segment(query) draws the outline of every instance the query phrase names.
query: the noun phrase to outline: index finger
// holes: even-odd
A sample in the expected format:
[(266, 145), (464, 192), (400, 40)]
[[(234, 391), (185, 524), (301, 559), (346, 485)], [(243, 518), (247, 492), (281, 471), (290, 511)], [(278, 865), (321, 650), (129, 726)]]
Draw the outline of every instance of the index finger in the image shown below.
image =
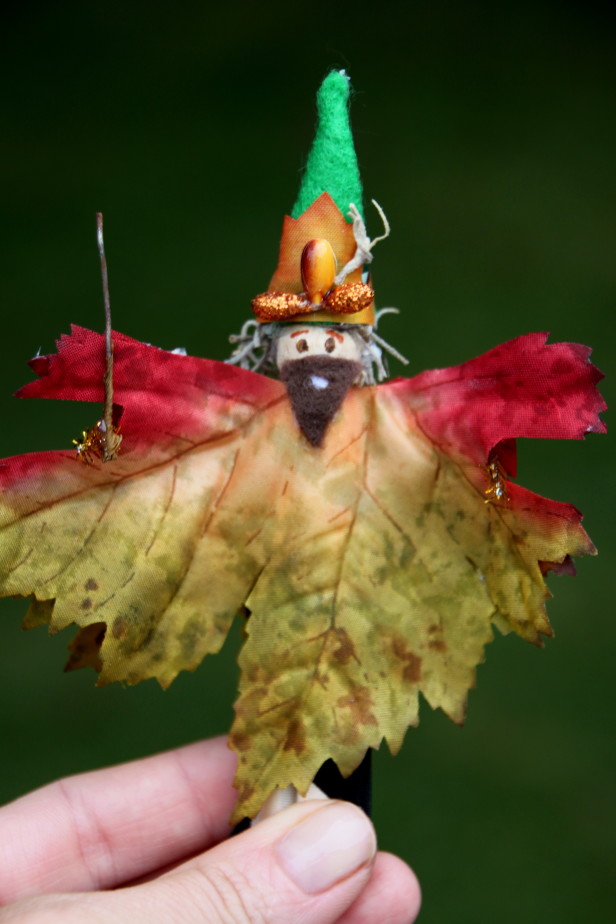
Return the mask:
[(133, 762), (57, 781), (0, 808), (0, 905), (39, 893), (107, 889), (132, 880), (202, 851), (225, 837), (230, 830), (228, 821), (237, 795), (232, 786), (236, 760), (222, 736)]

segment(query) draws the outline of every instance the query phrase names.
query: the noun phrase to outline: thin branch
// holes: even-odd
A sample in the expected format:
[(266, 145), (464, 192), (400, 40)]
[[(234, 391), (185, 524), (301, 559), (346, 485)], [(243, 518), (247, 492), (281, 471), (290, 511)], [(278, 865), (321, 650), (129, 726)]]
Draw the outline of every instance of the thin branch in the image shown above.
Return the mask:
[(115, 458), (119, 449), (121, 438), (114, 427), (113, 420), (113, 348), (108, 273), (104, 246), (103, 229), (103, 215), (99, 211), (96, 215), (97, 233), (97, 241), (100, 260), (105, 317), (105, 352), (104, 403), (103, 425), (104, 433), (102, 461), (109, 461)]

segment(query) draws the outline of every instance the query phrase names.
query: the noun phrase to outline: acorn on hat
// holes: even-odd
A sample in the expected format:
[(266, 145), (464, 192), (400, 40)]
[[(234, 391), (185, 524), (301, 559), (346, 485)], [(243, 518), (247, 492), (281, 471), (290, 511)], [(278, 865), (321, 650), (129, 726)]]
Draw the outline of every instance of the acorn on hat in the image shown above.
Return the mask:
[[(354, 218), (362, 221), (362, 189), (349, 119), (350, 80), (344, 70), (329, 72), (317, 94), (318, 125), (292, 214), (284, 217), (278, 265), (267, 290), (252, 300), (252, 309), (260, 323), (278, 322), (374, 324), (374, 292), (368, 283), (362, 280), (362, 266), (353, 260), (357, 250)], [(352, 260), (354, 265), (345, 274), (345, 268)]]

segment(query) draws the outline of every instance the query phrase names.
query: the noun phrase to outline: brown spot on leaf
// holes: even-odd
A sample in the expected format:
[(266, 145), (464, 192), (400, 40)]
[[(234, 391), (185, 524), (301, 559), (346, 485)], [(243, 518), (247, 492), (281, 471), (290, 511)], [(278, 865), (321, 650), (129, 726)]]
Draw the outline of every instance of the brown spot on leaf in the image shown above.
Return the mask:
[(89, 578), (86, 582), (84, 586), (87, 591), (91, 591), (98, 590), (99, 588), (98, 582), (93, 578)]
[(230, 735), (230, 742), (233, 748), (237, 751), (243, 752), (250, 749), (251, 744), (249, 736), (245, 733), (238, 731)]
[(249, 690), (241, 696), (234, 706), (235, 711), (238, 718), (245, 718), (249, 722), (253, 720), (255, 716), (260, 717), (261, 715), (260, 707), (263, 700), (267, 695), (268, 690), (267, 686), (260, 686)]
[(403, 675), (403, 679), (410, 683), (418, 683), (421, 677), (421, 658), (409, 652), (408, 658), (408, 662), (404, 668)]
[(348, 633), (343, 628), (337, 628), (334, 631), (338, 647), (334, 649), (332, 653), (334, 658), (342, 664), (347, 664), (353, 658), (360, 663), (355, 651), (355, 647)]
[(364, 687), (357, 687), (350, 693), (337, 699), (337, 706), (347, 708), (351, 711), (352, 721), (354, 725), (376, 725), (377, 721), (372, 711), (373, 703), (368, 688)]
[(80, 608), (85, 611), (86, 611), (92, 608), (92, 601), (89, 597), (83, 599), (80, 605)]
[(236, 787), (238, 790), (238, 802), (242, 803), (250, 800), (254, 794), (255, 790), (254, 786), (247, 783), (240, 784), (239, 787), (236, 782)]
[(299, 755), (306, 749), (306, 731), (302, 720), (298, 717), (290, 722), (284, 745), (284, 751), (288, 751), (292, 750)]
[(421, 658), (409, 649), (401, 638), (395, 638), (392, 645), (394, 656), (400, 661), (404, 662), (402, 673), (403, 679), (410, 683), (417, 683), (421, 677)]
[(114, 638), (119, 639), (123, 639), (127, 635), (128, 631), (128, 626), (126, 621), (123, 616), (117, 616), (112, 625), (112, 634)]
[[(151, 626), (141, 640), (140, 645), (143, 648), (150, 644), (154, 635), (155, 631), (155, 627)], [(161, 659), (165, 656), (161, 653), (157, 653), (159, 654), (152, 656), (156, 659)], [(124, 635), (127, 633), (125, 628)]]
[(446, 651), (447, 647), (446, 643), (441, 639), (433, 639), (429, 641), (428, 646), (430, 649), (441, 652)]

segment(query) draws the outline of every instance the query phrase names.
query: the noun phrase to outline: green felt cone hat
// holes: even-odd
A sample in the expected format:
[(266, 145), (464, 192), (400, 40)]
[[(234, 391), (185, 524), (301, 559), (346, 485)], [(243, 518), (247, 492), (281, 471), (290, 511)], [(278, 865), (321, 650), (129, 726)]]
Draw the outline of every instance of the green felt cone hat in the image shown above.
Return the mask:
[(363, 218), (362, 188), (349, 118), (350, 80), (344, 71), (330, 71), (317, 93), (318, 124), (314, 140), (302, 178), (298, 195), (290, 215), (284, 217), (278, 264), (267, 291), (252, 301), (253, 310), (260, 321), (272, 321), (373, 324), (374, 316), (374, 295), (370, 286), (362, 281), (362, 267), (358, 266), (336, 282), (336, 278), (356, 253), (351, 207)]
[(324, 80), (317, 94), (318, 123), (314, 140), (309, 154), (296, 201), (291, 212), (291, 218), (298, 219), (322, 193), (328, 192), (346, 219), (352, 202), (363, 215), (362, 202), (363, 193), (349, 117), (350, 80), (344, 71), (331, 71)]

